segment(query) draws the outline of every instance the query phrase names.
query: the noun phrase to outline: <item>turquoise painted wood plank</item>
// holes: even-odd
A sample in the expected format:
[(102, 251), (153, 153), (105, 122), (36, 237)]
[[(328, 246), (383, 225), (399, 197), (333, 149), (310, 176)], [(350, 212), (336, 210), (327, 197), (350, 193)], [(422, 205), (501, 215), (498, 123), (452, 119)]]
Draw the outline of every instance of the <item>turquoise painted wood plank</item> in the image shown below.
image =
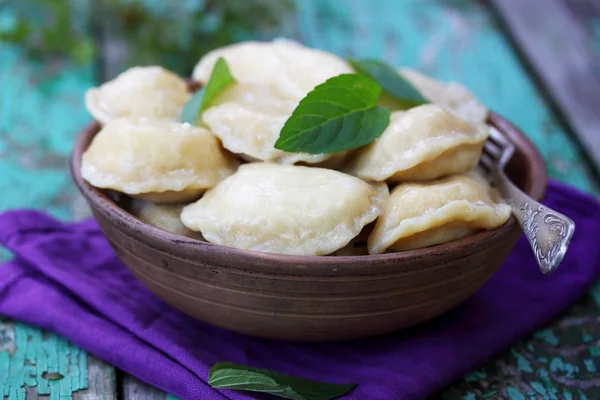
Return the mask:
[(68, 157), (77, 133), (90, 119), (82, 103), (83, 93), (93, 82), (91, 67), (76, 69), (63, 64), (43, 69), (38, 65), (31, 63), (17, 48), (3, 44), (0, 50), (0, 86), (2, 90), (0, 94), (0, 178), (0, 190), (4, 194), (0, 200), (0, 210), (25, 207), (43, 209), (62, 219), (85, 216), (87, 212), (68, 174)]
[[(3, 44), (0, 48), (0, 173), (0, 211), (17, 208), (34, 208), (43, 209), (55, 216), (64, 219), (78, 219), (90, 214), (70, 180), (67, 159), (78, 131), (90, 119), (82, 104), (83, 93), (93, 82), (91, 67), (77, 68), (64, 64), (44, 65), (30, 62), (19, 49)], [(92, 358), (89, 372), (86, 352), (75, 347), (59, 336), (49, 334), (45, 337), (40, 330), (20, 324), (13, 325), (5, 322), (2, 329), (10, 333), (5, 333), (5, 347), (12, 343), (13, 349), (4, 349), (0, 341), (0, 392), (10, 400), (37, 398), (38, 393), (54, 399), (76, 398), (83, 399), (107, 399), (115, 393), (114, 368)], [(44, 378), (44, 372), (59, 372), (66, 377), (57, 381), (49, 381)], [(9, 255), (5, 251), (0, 257), (0, 261), (7, 259)], [(88, 376), (92, 385), (88, 388)]]
[(543, 18), (540, 18), (540, 9), (537, 3), (517, 0), (493, 0), (492, 2), (498, 10), (515, 40), (523, 50), (524, 57), (534, 66), (545, 86), (551, 94), (564, 117), (576, 132), (584, 144), (591, 159), (595, 161), (596, 167), (600, 169), (600, 136), (597, 131), (600, 121), (600, 100), (598, 96), (600, 89), (600, 52), (598, 48), (597, 27), (600, 20), (600, 3), (595, 0), (546, 0), (544, 4)]
[[(14, 323), (3, 318), (0, 322), (0, 398), (5, 398), (9, 400), (34, 399), (39, 395), (52, 399), (66, 399), (85, 400), (114, 399), (115, 388), (114, 369), (92, 358), (92, 368), (88, 372), (88, 362), (84, 352), (60, 336), (50, 333), (45, 333), (36, 328), (20, 323)], [(54, 373), (60, 373), (63, 377), (57, 380), (50, 379)], [(87, 379), (91, 374), (90, 387)]]

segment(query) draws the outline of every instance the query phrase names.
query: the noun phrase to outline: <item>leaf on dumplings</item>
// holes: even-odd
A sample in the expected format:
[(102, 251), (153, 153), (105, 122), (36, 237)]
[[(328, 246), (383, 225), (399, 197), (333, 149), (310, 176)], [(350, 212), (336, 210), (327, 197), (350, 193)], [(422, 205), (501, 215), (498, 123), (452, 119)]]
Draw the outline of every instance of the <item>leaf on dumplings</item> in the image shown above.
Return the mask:
[(200, 110), (204, 96), (205, 88), (200, 88), (195, 92), (185, 105), (182, 110), (181, 117), (181, 122), (185, 122), (189, 123), (193, 125), (195, 124), (200, 114)]
[(348, 392), (355, 387), (355, 384), (333, 384), (304, 379), (263, 369), (254, 368), (238, 364), (223, 362), (215, 365), (210, 369), (208, 383), (215, 388), (219, 388), (267, 393), (284, 398), (296, 400), (327, 400), (334, 399)]
[(385, 62), (378, 60), (367, 59), (359, 60), (349, 59), (348, 61), (355, 70), (355, 71), (368, 77), (374, 80), (383, 88), (384, 94), (399, 109), (407, 109), (421, 105), (429, 102), (412, 84)]
[(377, 105), (378, 96), (381, 92), (381, 88), (377, 83), (365, 76), (356, 74), (343, 74), (332, 78), (314, 88), (298, 105), (290, 117), (286, 122), (274, 147), (289, 152), (302, 152), (312, 154), (321, 154), (338, 152), (358, 148), (371, 142), (380, 136), (388, 125), (390, 118), (390, 111)]
[(196, 91), (183, 108), (180, 121), (195, 124), (203, 111), (208, 108), (213, 100), (223, 91), (236, 82), (230, 71), (227, 63), (223, 57), (220, 57), (215, 64), (208, 81), (206, 85), (200, 89)]

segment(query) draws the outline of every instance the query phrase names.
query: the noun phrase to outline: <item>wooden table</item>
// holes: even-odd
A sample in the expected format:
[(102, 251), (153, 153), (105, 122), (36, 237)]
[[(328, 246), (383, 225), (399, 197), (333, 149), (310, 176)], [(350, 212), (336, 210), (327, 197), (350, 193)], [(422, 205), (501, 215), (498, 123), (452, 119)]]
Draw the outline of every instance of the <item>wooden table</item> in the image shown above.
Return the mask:
[[(509, 118), (526, 132), (542, 151), (552, 178), (566, 182), (588, 192), (598, 193), (598, 167), (600, 163), (600, 106), (600, 8), (594, 0), (495, 0), (490, 3), (453, 0), (303, 0), (298, 2), (297, 25), (288, 32), (310, 45), (343, 55), (376, 56), (398, 65), (415, 66), (439, 78), (457, 80), (468, 86), (492, 109)], [(79, 219), (89, 216), (87, 208), (71, 182), (65, 166), (77, 131), (90, 119), (83, 106), (82, 97), (85, 90), (96, 83), (92, 66), (76, 67), (63, 63), (37, 64), (25, 57), (23, 50), (0, 43), (0, 210), (27, 207), (43, 209), (63, 219)], [(598, 399), (600, 394), (600, 290), (599, 286), (548, 327), (524, 339), (513, 348), (472, 372), (439, 395), (442, 399)], [(12, 400), (44, 398), (57, 399), (164, 399), (168, 396), (117, 371), (56, 335), (13, 321), (0, 320), (0, 393)], [(56, 381), (45, 380), (45, 372), (60, 372), (66, 378)]]

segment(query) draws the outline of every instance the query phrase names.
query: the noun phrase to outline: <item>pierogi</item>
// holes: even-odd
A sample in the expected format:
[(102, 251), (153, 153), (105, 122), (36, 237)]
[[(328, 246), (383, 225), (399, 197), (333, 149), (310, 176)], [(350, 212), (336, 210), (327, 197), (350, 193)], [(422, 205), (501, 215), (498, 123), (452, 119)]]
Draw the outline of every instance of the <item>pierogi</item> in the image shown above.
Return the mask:
[(190, 97), (185, 81), (175, 74), (159, 66), (149, 66), (145, 67), (133, 67), (122, 73), (112, 80), (107, 82), (96, 88), (89, 89), (85, 95), (85, 103), (88, 111), (99, 123), (106, 124), (115, 119), (122, 117), (139, 117), (162, 118), (178, 120), (182, 109)]
[(194, 232), (183, 225), (180, 218), (181, 212), (185, 204), (156, 204), (146, 201), (138, 199), (133, 199), (130, 209), (133, 214), (140, 220), (144, 222), (171, 233), (192, 238), (199, 240), (203, 240), (202, 235), (198, 232)]
[(217, 138), (207, 130), (184, 123), (173, 122), (161, 119), (135, 118), (130, 117), (115, 120), (105, 125), (95, 137), (83, 156), (81, 171), (83, 178), (96, 187), (116, 190), (140, 198), (157, 203), (177, 203), (195, 200), (204, 190), (212, 187), (236, 171), (237, 163), (228, 152), (223, 150)]
[(511, 213), (511, 208), (501, 200), (496, 191), (490, 188), (484, 180), (472, 173), (461, 175), (456, 175), (425, 183), (403, 183), (394, 188), (384, 211), (377, 220), (375, 227), (368, 239), (369, 254), (380, 254), (387, 250), (400, 251), (422, 248), (444, 243), (465, 237), (484, 229), (490, 229), (498, 227), (507, 221)]
[(471, 124), (437, 105), (427, 104), (404, 111), (392, 112), (389, 126), (377, 140), (361, 148), (345, 168), (346, 172), (365, 180), (396, 182), (408, 180), (429, 180), (453, 174), (468, 172), (478, 164), (483, 145), (489, 134), (489, 128), (483, 124)]
[(442, 82), (429, 77), (413, 69), (407, 68), (402, 68), (398, 72), (407, 80), (426, 98), (433, 103), (440, 105), (452, 111), (462, 118), (474, 124), (480, 124), (486, 121), (488, 114), (487, 108), (477, 100), (473, 94), (465, 87), (456, 82)]
[(273, 148), (283, 126), (298, 104), (314, 87), (337, 75), (352, 72), (350, 66), (342, 59), (332, 54), (319, 50), (306, 47), (296, 42), (285, 39), (278, 39), (271, 42), (245, 42), (224, 47), (208, 53), (199, 61), (194, 70), (193, 78), (202, 83), (206, 83), (218, 58), (222, 57), (226, 60), (237, 83), (221, 94), (203, 114), (202, 122), (221, 139), (225, 148), (249, 160), (275, 161), (284, 164), (304, 163), (309, 164), (321, 164), (332, 158), (340, 161), (346, 153), (326, 154), (287, 153)]
[(366, 225), (375, 220), (382, 210), (389, 196), (387, 185), (381, 183), (369, 184), (361, 180), (334, 170), (300, 166), (291, 166), (268, 163), (252, 163), (241, 166), (237, 172), (206, 193), (200, 200), (184, 208), (181, 217), (183, 224), (194, 231), (200, 231), (206, 240), (212, 243), (238, 248), (273, 253), (303, 255), (323, 255), (330, 254), (347, 245)]
[(352, 69), (346, 61), (336, 55), (320, 50), (307, 47), (293, 40), (279, 38), (270, 42), (248, 41), (219, 48), (208, 53), (200, 59), (193, 71), (193, 79), (203, 84), (207, 82), (218, 58), (223, 57), (228, 64), (231, 72), (237, 82), (271, 86), (282, 98), (298, 102), (316, 86), (324, 82), (331, 77), (344, 73), (353, 73)]

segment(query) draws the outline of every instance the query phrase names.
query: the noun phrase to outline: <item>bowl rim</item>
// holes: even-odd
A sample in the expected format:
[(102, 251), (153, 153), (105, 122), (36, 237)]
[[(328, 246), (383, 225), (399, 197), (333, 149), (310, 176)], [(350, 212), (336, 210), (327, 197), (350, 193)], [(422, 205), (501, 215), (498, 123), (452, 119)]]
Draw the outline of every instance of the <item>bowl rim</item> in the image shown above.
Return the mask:
[[(192, 259), (240, 270), (252, 268), (253, 273), (261, 272), (271, 274), (308, 275), (341, 275), (372, 274), (380, 272), (397, 272), (406, 261), (420, 260), (425, 264), (431, 265), (453, 259), (458, 249), (467, 250), (467, 256), (482, 246), (520, 229), (513, 215), (502, 226), (489, 230), (485, 230), (458, 240), (421, 249), (373, 255), (349, 256), (311, 256), (270, 253), (241, 249), (205, 242), (171, 233), (143, 222), (114, 202), (104, 190), (93, 187), (83, 179), (80, 172), (82, 155), (101, 126), (99, 122), (93, 120), (79, 133), (69, 160), (70, 169), (73, 180), (89, 204), (97, 220), (96, 211), (117, 222), (121, 231), (127, 230), (131, 238), (162, 251), (166, 256), (188, 261)], [(487, 123), (507, 136), (531, 166), (525, 181), (530, 183), (530, 187), (523, 190), (536, 201), (541, 201), (545, 194), (548, 182), (548, 175), (546, 165), (539, 151), (524, 133), (507, 120), (490, 110)], [(172, 250), (174, 245), (178, 247), (176, 255)]]

